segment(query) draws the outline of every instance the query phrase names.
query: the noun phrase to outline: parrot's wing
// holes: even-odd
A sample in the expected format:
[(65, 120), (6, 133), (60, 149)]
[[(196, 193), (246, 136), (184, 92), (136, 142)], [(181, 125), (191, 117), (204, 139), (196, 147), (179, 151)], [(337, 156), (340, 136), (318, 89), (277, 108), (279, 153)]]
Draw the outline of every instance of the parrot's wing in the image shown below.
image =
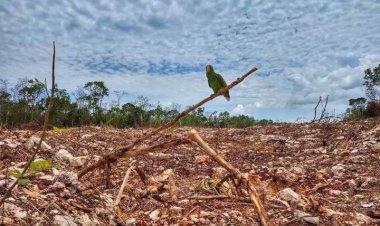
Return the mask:
[(216, 74), (216, 77), (218, 81), (222, 86), (223, 87), (227, 86), (227, 85), (224, 79), (220, 74)]
[(208, 79), (208, 84), (210, 88), (212, 88), (209, 80)]

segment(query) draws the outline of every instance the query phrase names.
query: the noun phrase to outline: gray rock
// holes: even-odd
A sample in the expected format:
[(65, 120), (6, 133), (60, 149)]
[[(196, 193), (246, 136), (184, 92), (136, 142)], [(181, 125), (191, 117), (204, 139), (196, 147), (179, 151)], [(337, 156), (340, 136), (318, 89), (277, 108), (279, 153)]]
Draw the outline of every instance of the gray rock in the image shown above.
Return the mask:
[(22, 219), (27, 217), (28, 215), (28, 213), (21, 208), (11, 203), (6, 203), (5, 202), (4, 207), (7, 212), (11, 212), (15, 218), (17, 218)]
[(343, 165), (341, 164), (339, 164), (334, 166), (331, 168), (331, 172), (335, 175), (333, 176), (337, 176), (339, 177), (343, 175), (345, 171), (345, 169)]
[(290, 171), (296, 174), (300, 175), (305, 174), (305, 169), (300, 167), (292, 167)]
[(67, 161), (70, 165), (75, 167), (82, 166), (84, 165), (87, 158), (87, 157), (84, 156), (74, 157), (71, 153), (64, 149), (60, 149), (56, 154), (56, 158), (61, 159), (59, 160)]
[(341, 192), (343, 191), (337, 190), (332, 189), (334, 190), (329, 190), (329, 194), (332, 195), (339, 196), (343, 193)]
[(127, 219), (125, 223), (128, 225), (136, 225), (137, 224), (137, 220), (134, 218), (131, 218)]
[(40, 180), (46, 184), (53, 184), (53, 183), (55, 179), (56, 178), (52, 175), (43, 175), (45, 176), (41, 176), (40, 179)]
[(371, 202), (364, 202), (360, 203), (360, 206), (364, 208), (370, 208), (374, 206), (375, 205)]
[[(40, 138), (35, 136), (33, 136), (25, 143), (25, 147), (28, 149), (32, 149), (35, 145), (36, 147), (40, 141)], [(50, 144), (49, 146), (44, 140), (41, 144), (41, 149), (44, 151), (50, 150), (51, 148)]]
[(221, 178), (225, 176), (228, 172), (225, 168), (221, 167), (216, 167), (212, 169), (213, 173), (213, 178)]
[(78, 217), (76, 217), (76, 219), (77, 223), (78, 223), (83, 226), (90, 226), (101, 225), (99, 221), (95, 219), (92, 220), (88, 215), (89, 214), (83, 214)]
[(65, 160), (69, 160), (73, 158), (74, 157), (70, 152), (65, 149), (61, 149), (55, 154), (58, 159)]
[(149, 214), (150, 219), (154, 221), (157, 221), (159, 218), (160, 211), (157, 209), (153, 211)]
[(85, 134), (81, 136), (81, 139), (85, 139), (93, 136), (93, 134)]
[(263, 143), (274, 142), (285, 142), (287, 141), (287, 137), (278, 135), (260, 135), (260, 139)]
[(312, 216), (309, 214), (305, 212), (299, 210), (295, 210), (294, 215), (296, 218), (300, 218), (307, 222), (315, 225), (319, 225), (319, 217)]
[(74, 186), (78, 184), (78, 177), (76, 173), (69, 171), (60, 171), (60, 172), (57, 176), (57, 181), (64, 183), (66, 185), (74, 185)]
[(300, 195), (295, 192), (290, 188), (286, 188), (282, 190), (278, 193), (279, 198), (281, 198), (281, 199), (289, 202), (296, 201), (294, 202), (300, 201)]
[(54, 191), (59, 190), (65, 188), (65, 184), (61, 183), (63, 182), (56, 181), (54, 184), (48, 187), (48, 191)]
[(74, 220), (71, 216), (55, 215), (54, 218), (54, 222), (56, 225), (63, 226), (77, 226), (77, 225), (74, 221)]

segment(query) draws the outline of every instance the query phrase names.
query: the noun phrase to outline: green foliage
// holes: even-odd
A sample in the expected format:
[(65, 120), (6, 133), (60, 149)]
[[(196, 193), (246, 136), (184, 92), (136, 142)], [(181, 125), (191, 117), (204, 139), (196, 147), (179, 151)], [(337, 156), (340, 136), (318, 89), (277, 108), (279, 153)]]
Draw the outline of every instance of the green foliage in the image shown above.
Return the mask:
[(375, 87), (380, 88), (380, 63), (379, 66), (372, 69), (372, 70), (369, 68), (365, 70), (364, 80), (365, 80), (364, 84), (362, 84), (366, 87), (367, 91), (367, 95), (370, 100), (373, 101), (377, 102), (380, 101), (380, 95), (379, 91), (376, 91)]
[(379, 66), (372, 69), (369, 68), (364, 71), (364, 78), (365, 82), (363, 84), (366, 88), (366, 93), (369, 100), (367, 101), (364, 97), (349, 99), (349, 103), (350, 107), (346, 110), (345, 119), (354, 120), (359, 120), (364, 119), (370, 117), (376, 117), (380, 115), (380, 109), (380, 93), (380, 63)]
[(21, 171), (17, 169), (13, 170), (10, 172), (10, 176), (14, 176), (14, 177), (18, 178), (18, 184), (22, 186), (28, 185), (29, 181), (28, 177), (32, 174), (38, 172), (42, 172), (48, 170), (52, 168), (52, 161), (51, 159), (47, 159), (45, 160), (41, 160), (32, 162), (29, 167), (25, 175), (22, 178), (22, 174)]
[(349, 105), (352, 107), (346, 110), (347, 118), (351, 120), (358, 120), (368, 118), (368, 112), (366, 108), (366, 99), (363, 97), (359, 97), (361, 98), (349, 99)]
[(86, 102), (87, 100), (88, 106), (92, 109), (92, 113), (98, 112), (102, 110), (102, 102), (104, 97), (109, 95), (109, 90), (105, 85), (103, 81), (95, 81), (91, 82), (87, 82), (84, 86), (83, 89), (84, 89), (86, 93), (83, 98)]
[[(118, 99), (113, 106), (108, 109), (102, 107), (103, 99), (109, 95), (109, 90), (103, 81), (87, 82), (84, 86), (79, 87), (73, 95), (74, 101), (67, 91), (55, 85), (56, 91), (55, 103), (53, 106), (49, 123), (53, 128), (53, 132), (58, 133), (64, 133), (70, 131), (66, 128), (87, 125), (98, 125), (102, 127), (114, 127), (118, 128), (139, 127), (158, 127), (168, 122), (174, 118), (179, 114), (180, 107), (177, 103), (169, 107), (163, 107), (160, 103), (154, 104), (149, 103), (149, 99), (143, 96), (138, 96), (136, 101), (123, 104), (120, 104), (120, 98), (127, 93), (121, 91), (117, 92)], [(19, 80), (11, 90), (10, 94), (7, 86), (8, 82), (0, 78), (0, 124), (15, 126), (37, 121), (42, 122), (44, 112), (47, 108), (49, 99), (48, 92), (45, 85), (36, 79), (23, 78)], [(237, 127), (241, 128), (259, 124), (263, 124), (274, 123), (270, 120), (262, 120), (258, 121), (251, 117), (243, 115), (236, 116), (232, 116), (227, 112), (215, 112), (209, 113), (205, 112), (205, 108), (199, 108), (180, 120), (180, 126), (215, 127), (215, 128), (232, 127)]]
[(18, 185), (23, 186), (25, 186), (30, 182), (28, 178), (22, 178), (18, 179), (18, 183), (17, 181)]
[(10, 176), (13, 176), (17, 178), (18, 179), (17, 183), (19, 184), (17, 185), (23, 186), (27, 185), (29, 183), (29, 179), (26, 176), (22, 177), (20, 176), (22, 176), (20, 171), (18, 170), (14, 170), (10, 172)]
[(28, 172), (31, 173), (36, 172), (40, 172), (48, 170), (52, 168), (52, 161), (51, 159), (47, 159), (45, 160), (41, 160), (32, 162), (29, 168)]

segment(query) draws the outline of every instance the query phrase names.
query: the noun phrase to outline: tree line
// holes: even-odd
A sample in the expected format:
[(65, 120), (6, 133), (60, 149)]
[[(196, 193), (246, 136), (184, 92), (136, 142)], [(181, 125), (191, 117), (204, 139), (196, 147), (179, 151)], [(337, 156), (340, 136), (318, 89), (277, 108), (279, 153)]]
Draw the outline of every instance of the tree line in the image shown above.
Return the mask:
[(349, 99), (349, 104), (350, 108), (347, 109), (346, 114), (346, 119), (357, 120), (363, 119), (371, 117), (380, 117), (380, 63), (378, 66), (373, 68), (374, 69), (369, 68), (364, 71), (364, 81), (363, 85), (366, 89), (366, 94), (367, 98), (363, 97)]
[[(70, 95), (66, 89), (60, 89), (56, 84), (56, 96), (49, 123), (51, 126), (62, 127), (73, 127), (89, 125), (106, 126), (110, 126), (118, 128), (141, 127), (158, 127), (166, 123), (179, 114), (180, 109), (180, 105), (174, 104), (169, 107), (164, 107), (160, 104), (152, 104), (147, 97), (139, 96), (136, 101), (122, 104), (121, 98), (127, 94), (123, 91), (114, 91), (116, 98), (112, 103), (105, 107), (104, 100), (110, 94), (110, 90), (108, 89), (103, 81), (92, 81), (86, 83)], [(43, 113), (47, 108), (49, 96), (46, 84), (36, 79), (20, 78), (13, 87), (9, 88), (9, 82), (4, 79), (0, 79), (0, 124), (6, 126), (15, 127), (30, 123), (38, 123), (42, 122)], [(211, 127), (231, 127), (242, 128), (254, 125), (271, 124), (273, 120), (256, 120), (252, 117), (245, 115), (232, 116), (227, 112), (214, 112), (210, 113), (206, 112), (204, 108), (200, 108), (192, 112), (184, 118), (180, 120), (179, 125), (184, 126)]]

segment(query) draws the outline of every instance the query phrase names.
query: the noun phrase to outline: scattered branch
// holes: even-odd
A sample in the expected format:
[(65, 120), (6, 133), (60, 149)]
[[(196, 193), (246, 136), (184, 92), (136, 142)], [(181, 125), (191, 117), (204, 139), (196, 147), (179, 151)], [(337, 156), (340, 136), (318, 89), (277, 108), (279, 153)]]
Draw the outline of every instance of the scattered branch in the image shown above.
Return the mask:
[(234, 176), (237, 180), (238, 181), (244, 180), (247, 184), (247, 189), (249, 193), (250, 197), (250, 199), (254, 205), (256, 211), (260, 218), (260, 221), (263, 226), (272, 226), (272, 223), (271, 223), (267, 214), (260, 200), (257, 192), (252, 183), (250, 183), (248, 179), (243, 177), (239, 171), (238, 169), (237, 169), (231, 164), (225, 160), (224, 160), (222, 156), (212, 149), (209, 146), (199, 135), (196, 130), (192, 129), (190, 132), (190, 139), (194, 141), (199, 146), (209, 155)]
[(247, 181), (247, 185), (250, 198), (250, 199), (254, 205), (256, 211), (260, 218), (261, 224), (264, 226), (272, 226), (272, 223), (271, 223), (267, 214), (260, 201), (259, 196), (254, 186), (251, 182)]
[(211, 148), (209, 146), (199, 135), (196, 130), (192, 129), (190, 132), (190, 139), (192, 140), (200, 147), (209, 155), (215, 160), (229, 172), (239, 181), (241, 181), (242, 177), (242, 176), (238, 169), (237, 169), (231, 164), (225, 160), (217, 153)]
[(138, 174), (141, 180), (146, 187), (147, 184), (147, 179), (143, 171), (137, 166), (135, 166), (135, 170)]
[(173, 120), (151, 132), (147, 133), (133, 142), (127, 146), (123, 148), (117, 150), (112, 153), (105, 155), (102, 159), (87, 167), (80, 171), (78, 175), (78, 179), (82, 177), (89, 172), (105, 164), (106, 163), (118, 161), (117, 160), (122, 157), (125, 157), (124, 154), (133, 149), (137, 145), (141, 144), (142, 142), (166, 129), (170, 128), (177, 123), (180, 119), (184, 117), (192, 111), (218, 96), (222, 95), (228, 90), (229, 90), (244, 80), (244, 79), (257, 70), (257, 68), (255, 67), (249, 71), (241, 77), (236, 79), (236, 80), (224, 88), (219, 90), (217, 93), (213, 94), (187, 109), (174, 118)]
[(202, 200), (219, 199), (229, 199), (235, 201), (242, 202), (251, 203), (251, 200), (249, 199), (235, 196), (223, 195), (210, 195), (206, 196), (191, 196), (186, 198), (189, 199)]
[(131, 167), (129, 167), (126, 173), (121, 186), (120, 188), (117, 196), (114, 203), (114, 206), (117, 207), (120, 202), (124, 189), (128, 181), (131, 170), (135, 169), (134, 168), (132, 165)]
[(48, 107), (45, 113), (44, 120), (44, 124), (42, 133), (41, 138), (38, 143), (37, 147), (33, 153), (30, 157), (28, 161), (20, 175), (13, 184), (12, 184), (3, 197), (0, 201), (0, 206), (4, 204), (5, 200), (10, 196), (12, 191), (18, 183), (19, 179), (24, 177), (25, 174), (34, 160), (36, 156), (39, 152), (41, 148), (42, 143), (46, 136), (48, 123), (49, 119), (49, 116), (53, 106), (55, 98), (54, 99), (55, 85), (55, 42), (53, 42), (53, 46), (52, 67), (52, 71), (51, 78), (52, 76), (51, 91), (51, 97), (49, 101)]

